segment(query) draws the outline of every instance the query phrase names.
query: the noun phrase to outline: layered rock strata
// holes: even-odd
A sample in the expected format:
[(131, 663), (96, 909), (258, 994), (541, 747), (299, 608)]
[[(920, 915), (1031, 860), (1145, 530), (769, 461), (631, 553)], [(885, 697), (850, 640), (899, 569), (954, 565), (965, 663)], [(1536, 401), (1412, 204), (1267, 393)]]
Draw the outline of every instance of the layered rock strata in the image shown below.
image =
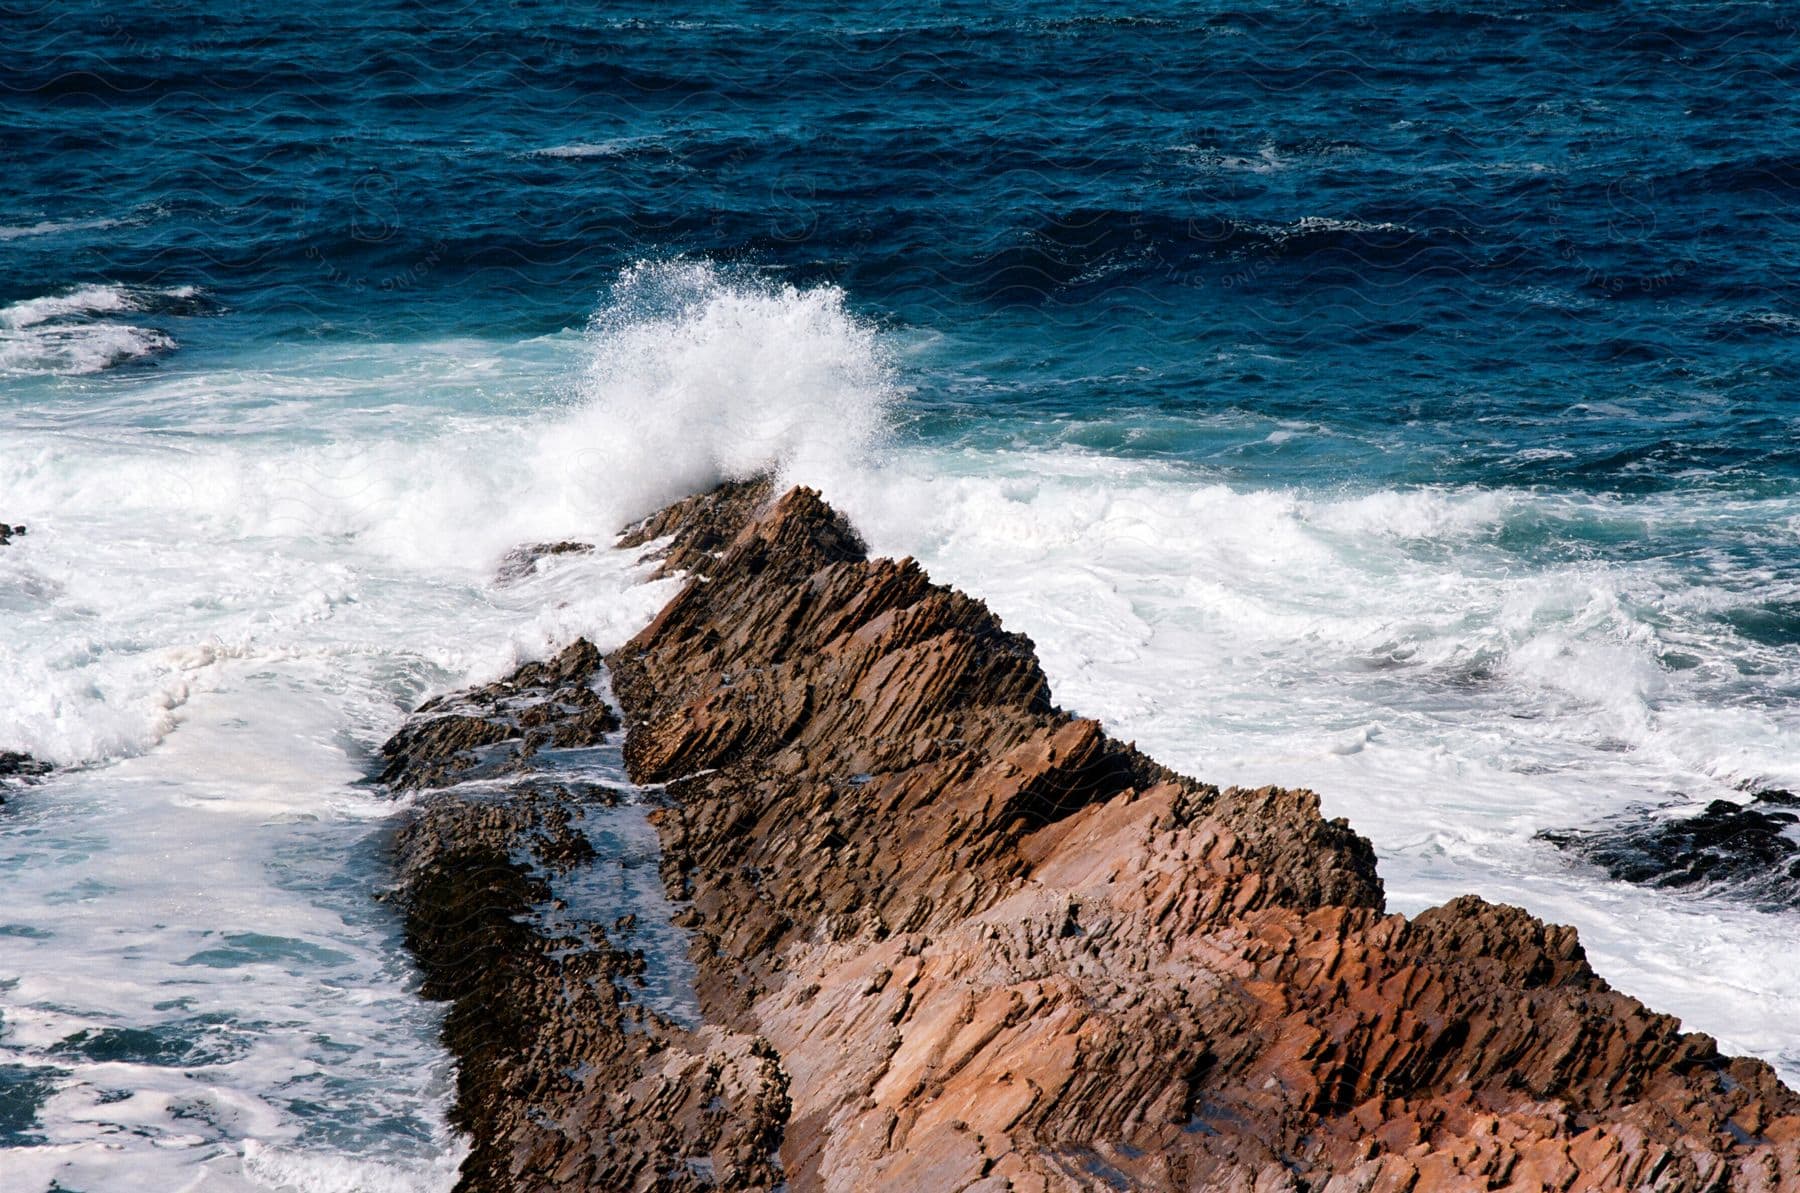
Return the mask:
[[(1325, 821), (1312, 792), (1221, 789), (1170, 772), (1056, 707), (1029, 645), (975, 600), (931, 583), (913, 562), (868, 558), (853, 529), (811, 492), (728, 486), (648, 521), (626, 543), (660, 542), (665, 566), (695, 577), (639, 636), (608, 658), (632, 780), (662, 787), (656, 816), (669, 894), (686, 905), (699, 1023), (676, 1024), (641, 1007), (628, 980), (578, 975), (593, 998), (570, 1013), (568, 978), (506, 980), (474, 999), (515, 1008), (525, 1027), (461, 1038), (454, 975), (471, 972), (417, 939), (434, 992), (455, 996), (451, 1040), (467, 1069), (505, 1067), (503, 1109), (492, 1124), (464, 1110), (477, 1142), (465, 1187), (480, 1188), (1432, 1190), (1800, 1188), (1800, 1099), (1765, 1064), (1721, 1055), (1704, 1037), (1610, 989), (1587, 964), (1573, 930), (1464, 897), (1410, 919), (1385, 913), (1371, 848), (1341, 821)], [(430, 871), (454, 889), (477, 866), (419, 848), (415, 826), (403, 846), (414, 935), (432, 907), (459, 905), (416, 876)], [(543, 942), (521, 945), (496, 922), (494, 954), (546, 965)], [(516, 908), (530, 892), (482, 898)]]

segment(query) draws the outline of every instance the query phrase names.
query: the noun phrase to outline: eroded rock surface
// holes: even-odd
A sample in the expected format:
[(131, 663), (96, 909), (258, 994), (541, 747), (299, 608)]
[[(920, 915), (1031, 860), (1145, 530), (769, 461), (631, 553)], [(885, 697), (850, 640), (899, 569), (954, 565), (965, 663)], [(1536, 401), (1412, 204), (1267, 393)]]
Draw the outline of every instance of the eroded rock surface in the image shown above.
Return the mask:
[[(583, 976), (572, 1004), (566, 975), (505, 977), (474, 1004), (520, 1007), (522, 1026), (451, 1038), (462, 1057), (495, 1050), (494, 1121), (467, 1114), (478, 1143), (465, 1188), (775, 1188), (798, 1190), (1207, 1189), (1275, 1190), (1778, 1189), (1800, 1187), (1800, 1100), (1763, 1063), (1734, 1058), (1607, 986), (1588, 966), (1574, 932), (1468, 896), (1410, 919), (1386, 913), (1370, 846), (1304, 791), (1221, 789), (1174, 774), (1055, 706), (1029, 645), (970, 597), (933, 585), (911, 561), (869, 560), (854, 531), (810, 492), (746, 484), (676, 505), (625, 540), (663, 543), (668, 563), (697, 576), (640, 635), (607, 660), (628, 729), (624, 752), (634, 781), (661, 785), (662, 874), (690, 932), (701, 1023), (682, 1027), (644, 1011), (621, 982)], [(443, 848), (419, 850), (433, 830), (409, 829), (408, 871), (442, 875), (452, 894), (410, 882), (414, 931), (429, 907), (520, 907), (532, 894), (506, 868), (535, 828), (482, 830), (508, 844), (472, 861), (448, 862), (467, 830), (448, 825)], [(477, 977), (464, 961), (480, 947), (540, 970), (556, 946), (517, 940), (514, 914), (446, 915), (453, 948), (415, 940), (438, 992)], [(454, 893), (482, 872), (499, 885), (468, 898)], [(480, 813), (508, 825), (529, 807)]]

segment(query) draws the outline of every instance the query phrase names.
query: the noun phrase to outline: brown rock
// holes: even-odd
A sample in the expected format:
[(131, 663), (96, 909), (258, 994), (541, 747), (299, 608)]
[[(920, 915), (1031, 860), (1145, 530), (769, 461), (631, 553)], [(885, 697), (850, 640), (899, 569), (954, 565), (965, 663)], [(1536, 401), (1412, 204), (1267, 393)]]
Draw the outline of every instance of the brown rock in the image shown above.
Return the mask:
[(459, 1061), (454, 1122), (472, 1137), (459, 1188), (573, 1190), (708, 1186), (772, 1189), (782, 1179), (774, 1151), (786, 1117), (785, 1076), (767, 1043), (745, 1034), (677, 1024), (637, 1002), (646, 960), (630, 943), (636, 917), (609, 915), (610, 932), (554, 896), (551, 879), (595, 865), (596, 852), (581, 823), (590, 809), (617, 803), (619, 792), (560, 767), (550, 750), (603, 745), (620, 723), (594, 687), (603, 670), (597, 649), (582, 639), (547, 662), (526, 664), (505, 680), (427, 702), (385, 746), (385, 777), (395, 790), (424, 789), (393, 843), (398, 880), (392, 897), (404, 914), (407, 941), (425, 975), (424, 995), (451, 1001), (442, 1036)]
[(728, 482), (709, 492), (681, 500), (627, 529), (616, 542), (620, 548), (641, 547), (665, 538), (671, 539), (658, 553), (662, 565), (655, 574), (659, 577), (700, 569), (728, 545), (754, 513), (768, 503), (772, 493), (767, 480)]
[(930, 584), (912, 562), (864, 559), (853, 531), (808, 490), (770, 499), (742, 485), (668, 513), (654, 527), (700, 576), (609, 663), (630, 726), (626, 757), (639, 781), (666, 781), (673, 806), (661, 815), (666, 880), (694, 909), (701, 1005), (708, 1020), (769, 1039), (788, 1074), (792, 1113), (780, 1150), (790, 1188), (1574, 1188), (1698, 1189), (1763, 1180), (1800, 1186), (1800, 1101), (1760, 1062), (1733, 1060), (1610, 988), (1589, 969), (1573, 931), (1467, 897), (1409, 920), (1384, 913), (1371, 848), (1303, 791), (1218, 789), (1172, 774), (1053, 706), (1029, 646), (972, 599)]
[[(475, 1137), (464, 1189), (1066, 1190), (1102, 1188), (1351, 1191), (1800, 1189), (1800, 1101), (1763, 1063), (1721, 1056), (1712, 1041), (1612, 990), (1590, 970), (1574, 932), (1468, 896), (1412, 918), (1386, 914), (1371, 847), (1304, 791), (1220, 789), (1172, 773), (1055, 706), (1030, 646), (969, 597), (931, 584), (912, 561), (869, 560), (852, 528), (811, 493), (747, 482), (677, 504), (632, 530), (626, 545), (661, 544), (665, 566), (697, 576), (639, 636), (606, 660), (629, 728), (624, 755), (637, 782), (662, 784), (663, 878), (692, 944), (701, 1022), (677, 1025), (632, 999), (644, 961), (590, 923), (579, 948), (526, 921), (546, 872), (585, 863), (558, 810), (578, 794), (528, 785), (501, 798), (458, 786), (430, 798), (401, 839), (402, 894), (430, 993), (456, 999), (446, 1035), (463, 1061), (460, 1119)], [(579, 653), (507, 688), (435, 703), (388, 747), (395, 783), (426, 785), (482, 772), (495, 749), (532, 766), (520, 686), (560, 692), (598, 663)], [(641, 925), (611, 908), (605, 921), (622, 941)], [(588, 714), (556, 704), (556, 724)]]
[(707, 1173), (740, 1188), (773, 1188), (781, 1179), (773, 1151), (785, 1116), (784, 1079), (767, 1046), (750, 1037), (706, 1029), (691, 1033), (631, 1000), (642, 957), (592, 925), (582, 934), (551, 933), (532, 913), (550, 898), (543, 873), (582, 866), (593, 849), (570, 821), (562, 793), (526, 785), (500, 803), (457, 788), (428, 798), (397, 837), (398, 899), (406, 915), (407, 940), (426, 976), (424, 995), (453, 1001), (442, 1035), (459, 1060), (455, 1123), (473, 1137), (460, 1188), (574, 1190), (668, 1187)]

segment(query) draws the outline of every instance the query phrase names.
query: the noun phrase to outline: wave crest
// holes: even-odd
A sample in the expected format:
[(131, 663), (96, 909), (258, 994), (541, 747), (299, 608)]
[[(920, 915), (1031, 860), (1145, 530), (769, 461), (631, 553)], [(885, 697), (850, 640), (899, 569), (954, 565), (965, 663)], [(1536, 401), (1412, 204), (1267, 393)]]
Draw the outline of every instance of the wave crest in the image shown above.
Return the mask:
[(199, 291), (192, 287), (154, 289), (90, 283), (61, 292), (22, 300), (0, 307), (0, 376), (73, 375), (95, 373), (117, 365), (174, 350), (177, 341), (166, 331), (107, 318), (126, 313), (193, 314), (199, 300)]
[(831, 285), (807, 289), (776, 285), (705, 262), (639, 263), (622, 274), (588, 328), (588, 357), (578, 389), (579, 408), (545, 434), (546, 452), (595, 493), (595, 504), (633, 517), (720, 482), (772, 470), (785, 483), (809, 483), (871, 462), (889, 436), (891, 410), (902, 394), (894, 368), (874, 326), (849, 311), (843, 291)]

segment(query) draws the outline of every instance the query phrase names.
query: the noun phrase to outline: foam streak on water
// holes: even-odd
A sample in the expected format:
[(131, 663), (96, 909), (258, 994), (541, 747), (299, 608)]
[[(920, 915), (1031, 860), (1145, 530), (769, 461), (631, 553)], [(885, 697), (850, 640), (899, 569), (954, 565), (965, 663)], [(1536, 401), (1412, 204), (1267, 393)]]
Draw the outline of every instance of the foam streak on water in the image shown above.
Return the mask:
[(104, 771), (60, 778), (23, 801), (6, 833), (7, 906), (6, 1060), (47, 1073), (55, 1084), (29, 1128), (11, 1134), (5, 1163), (34, 1188), (55, 1180), (69, 1188), (185, 1188), (205, 1174), (207, 1188), (258, 1188), (244, 1155), (374, 1153), (359, 1173), (386, 1173), (393, 1189), (442, 1187), (458, 1156), (440, 1115), (450, 1071), (430, 1041), (437, 1015), (415, 998), (393, 926), (367, 896), (381, 869), (374, 824), (391, 810), (371, 792), (354, 788), (359, 773), (335, 738), (336, 715), (302, 669), (237, 662), (221, 668), (212, 691), (188, 705), (181, 728), (161, 749)]

